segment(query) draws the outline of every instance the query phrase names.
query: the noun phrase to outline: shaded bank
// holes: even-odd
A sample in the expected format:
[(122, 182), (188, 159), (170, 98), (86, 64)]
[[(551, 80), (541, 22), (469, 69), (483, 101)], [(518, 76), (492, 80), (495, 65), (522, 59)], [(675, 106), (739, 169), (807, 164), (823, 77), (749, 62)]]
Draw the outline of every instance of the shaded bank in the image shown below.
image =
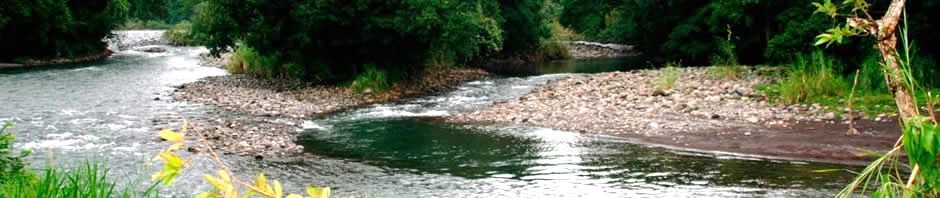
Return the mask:
[(378, 103), (392, 102), (405, 98), (447, 90), (458, 84), (484, 77), (486, 72), (475, 69), (455, 69), (439, 68), (425, 71), (419, 78), (395, 84), (387, 92), (371, 94), (359, 94), (344, 86), (314, 84), (298, 80), (284, 79), (261, 79), (238, 75), (221, 76), (205, 78), (199, 81), (180, 85), (173, 91), (172, 96), (176, 99), (196, 103), (214, 105), (231, 112), (248, 116), (274, 118), (255, 121), (235, 120), (231, 121), (211, 120), (209, 125), (203, 126), (197, 124), (196, 128), (201, 130), (214, 147), (226, 153), (251, 156), (274, 157), (281, 157), (299, 154), (303, 148), (295, 143), (304, 120), (318, 117), (335, 112)]
[(4, 69), (23, 68), (41, 66), (54, 65), (71, 64), (75, 64), (96, 61), (104, 59), (115, 53), (109, 49), (105, 49), (101, 52), (84, 56), (75, 57), (71, 58), (59, 58), (47, 60), (34, 60), (32, 59), (24, 61), (21, 63), (0, 63), (0, 69)]

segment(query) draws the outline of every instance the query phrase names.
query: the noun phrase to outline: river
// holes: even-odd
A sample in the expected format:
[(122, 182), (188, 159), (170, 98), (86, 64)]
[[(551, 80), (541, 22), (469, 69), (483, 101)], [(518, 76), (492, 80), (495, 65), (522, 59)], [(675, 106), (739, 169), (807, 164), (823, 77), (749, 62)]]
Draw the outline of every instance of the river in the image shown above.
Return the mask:
[[(813, 172), (825, 169), (858, 169), (854, 167), (806, 162), (777, 161), (722, 154), (680, 150), (636, 144), (621, 138), (508, 125), (457, 125), (440, 122), (439, 117), (483, 108), (496, 102), (514, 99), (549, 80), (562, 78), (574, 72), (596, 72), (627, 69), (623, 64), (633, 64), (614, 60), (592, 60), (557, 63), (528, 70), (506, 67), (505, 75), (466, 83), (450, 91), (388, 104), (380, 104), (337, 113), (305, 122), (298, 142), (315, 158), (291, 160), (256, 160), (250, 157), (222, 156), (240, 176), (249, 177), (260, 171), (282, 182), (291, 192), (299, 192), (302, 185), (331, 186), (338, 197), (353, 195), (360, 197), (727, 197), (826, 197), (837, 193), (854, 175), (840, 172)], [(224, 70), (198, 65), (198, 54), (206, 52), (204, 47), (164, 47), (169, 51), (160, 53), (148, 53), (135, 50), (121, 50), (106, 60), (85, 64), (0, 71), (0, 121), (12, 121), (17, 124), (9, 130), (19, 138), (15, 147), (33, 150), (31, 169), (40, 169), (50, 162), (66, 164), (88, 160), (104, 161), (122, 185), (147, 185), (152, 169), (145, 163), (167, 144), (156, 140), (156, 126), (173, 125), (181, 119), (256, 119), (228, 113), (211, 106), (174, 101), (169, 95), (173, 87), (209, 76), (228, 75)], [(166, 195), (190, 195), (210, 189), (200, 177), (214, 169), (206, 159), (196, 158), (175, 185), (162, 188)], [(129, 37), (152, 37), (159, 32), (134, 31), (118, 33)], [(175, 123), (157, 123), (168, 118)]]

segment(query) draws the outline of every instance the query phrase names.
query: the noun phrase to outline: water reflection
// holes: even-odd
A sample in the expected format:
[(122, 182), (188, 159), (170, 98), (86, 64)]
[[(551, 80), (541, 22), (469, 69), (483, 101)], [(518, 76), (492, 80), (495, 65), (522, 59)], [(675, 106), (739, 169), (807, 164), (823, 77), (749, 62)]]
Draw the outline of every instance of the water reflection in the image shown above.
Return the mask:
[(633, 144), (611, 137), (603, 137), (543, 129), (520, 127), (473, 127), (449, 125), (426, 119), (388, 118), (338, 122), (328, 129), (311, 130), (299, 140), (311, 152), (333, 158), (342, 158), (382, 167), (387, 167), (389, 172), (404, 171), (420, 174), (437, 174), (457, 176), (469, 179), (507, 179), (524, 183), (529, 188), (564, 185), (588, 185), (603, 191), (640, 193), (647, 192), (661, 193), (677, 189), (692, 188), (726, 189), (724, 190), (759, 189), (750, 193), (766, 192), (760, 189), (821, 189), (825, 191), (835, 191), (852, 179), (852, 175), (844, 173), (814, 173), (813, 170), (843, 168), (839, 166), (810, 163), (785, 163), (754, 160), (723, 160), (708, 156), (680, 155), (670, 150)]
[(538, 139), (487, 132), (407, 119), (379, 119), (377, 120), (360, 120), (337, 123), (329, 131), (319, 130), (308, 133), (301, 137), (300, 141), (308, 151), (323, 155), (357, 160), (365, 163), (421, 173), (440, 173), (469, 178), (483, 178), (495, 175), (524, 175), (534, 164), (528, 161), (539, 159), (538, 155), (540, 151), (547, 149)]

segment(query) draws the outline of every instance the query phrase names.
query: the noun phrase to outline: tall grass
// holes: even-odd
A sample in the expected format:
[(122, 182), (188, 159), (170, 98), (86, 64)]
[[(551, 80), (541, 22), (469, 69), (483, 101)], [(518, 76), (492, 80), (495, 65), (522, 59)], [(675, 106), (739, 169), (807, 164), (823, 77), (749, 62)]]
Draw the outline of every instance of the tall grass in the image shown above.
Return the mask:
[(108, 170), (103, 165), (96, 162), (86, 162), (72, 170), (63, 170), (51, 167), (47, 168), (40, 174), (35, 173), (23, 174), (4, 182), (0, 187), (0, 197), (9, 198), (84, 198), (139, 197), (159, 197), (159, 192), (156, 187), (156, 183), (148, 188), (140, 190), (132, 188), (127, 188), (117, 191), (115, 183), (108, 175)]
[(662, 68), (659, 72), (657, 77), (652, 80), (651, 84), (653, 85), (654, 91), (660, 92), (671, 89), (675, 86), (678, 80), (679, 76), (679, 70), (680, 64), (672, 62), (666, 64), (666, 67)]
[(807, 56), (801, 54), (796, 56), (789, 72), (786, 80), (777, 87), (781, 101), (788, 104), (804, 102), (812, 102), (811, 100), (823, 97), (841, 96), (850, 87), (849, 83), (837, 72), (838, 68), (834, 60), (826, 56), (820, 51), (816, 51)]

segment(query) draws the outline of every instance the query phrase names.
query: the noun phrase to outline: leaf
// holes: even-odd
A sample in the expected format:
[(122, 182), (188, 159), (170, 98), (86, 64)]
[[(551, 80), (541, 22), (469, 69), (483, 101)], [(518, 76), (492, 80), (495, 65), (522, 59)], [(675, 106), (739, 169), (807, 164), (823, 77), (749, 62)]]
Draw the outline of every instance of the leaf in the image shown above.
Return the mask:
[(195, 198), (209, 198), (214, 197), (215, 193), (211, 192), (203, 192), (201, 193), (196, 195)]
[(283, 190), (279, 181), (277, 180), (275, 180), (274, 183), (274, 192), (275, 198), (279, 198), (283, 197)]
[(183, 166), (184, 166), (185, 162), (179, 158), (176, 154), (169, 152), (163, 152), (158, 155), (164, 160), (164, 169), (157, 173), (152, 176), (152, 180), (162, 179), (165, 185), (171, 185), (175, 179), (178, 175)]
[(940, 128), (936, 127), (936, 125), (927, 125), (924, 129), (922, 134), (921, 135), (921, 142), (923, 145), (922, 147), (930, 154), (933, 156), (937, 156), (937, 150), (936, 145), (937, 147), (936, 137), (937, 133), (936, 130), (940, 129)]
[(331, 191), (329, 187), (320, 188), (312, 187), (308, 187), (310, 186), (306, 187), (306, 190), (308, 194), (311, 198), (329, 198), (331, 193), (330, 191)]
[(183, 142), (179, 142), (172, 144), (168, 149), (172, 151), (173, 150), (177, 150), (181, 148), (184, 144)]
[(287, 198), (304, 198), (300, 195), (296, 194), (291, 194), (286, 197)]
[(822, 33), (815, 38), (817, 38), (817, 42), (813, 45), (818, 46), (823, 44), (827, 44), (827, 48), (828, 47), (832, 40), (832, 34), (826, 33)]
[(174, 142), (182, 142), (183, 140), (183, 135), (170, 130), (161, 130), (159, 133), (160, 137), (166, 140)]
[(174, 168), (181, 168), (185, 162), (174, 153), (170, 152), (162, 152), (158, 155), (165, 160), (165, 165), (167, 165)]

